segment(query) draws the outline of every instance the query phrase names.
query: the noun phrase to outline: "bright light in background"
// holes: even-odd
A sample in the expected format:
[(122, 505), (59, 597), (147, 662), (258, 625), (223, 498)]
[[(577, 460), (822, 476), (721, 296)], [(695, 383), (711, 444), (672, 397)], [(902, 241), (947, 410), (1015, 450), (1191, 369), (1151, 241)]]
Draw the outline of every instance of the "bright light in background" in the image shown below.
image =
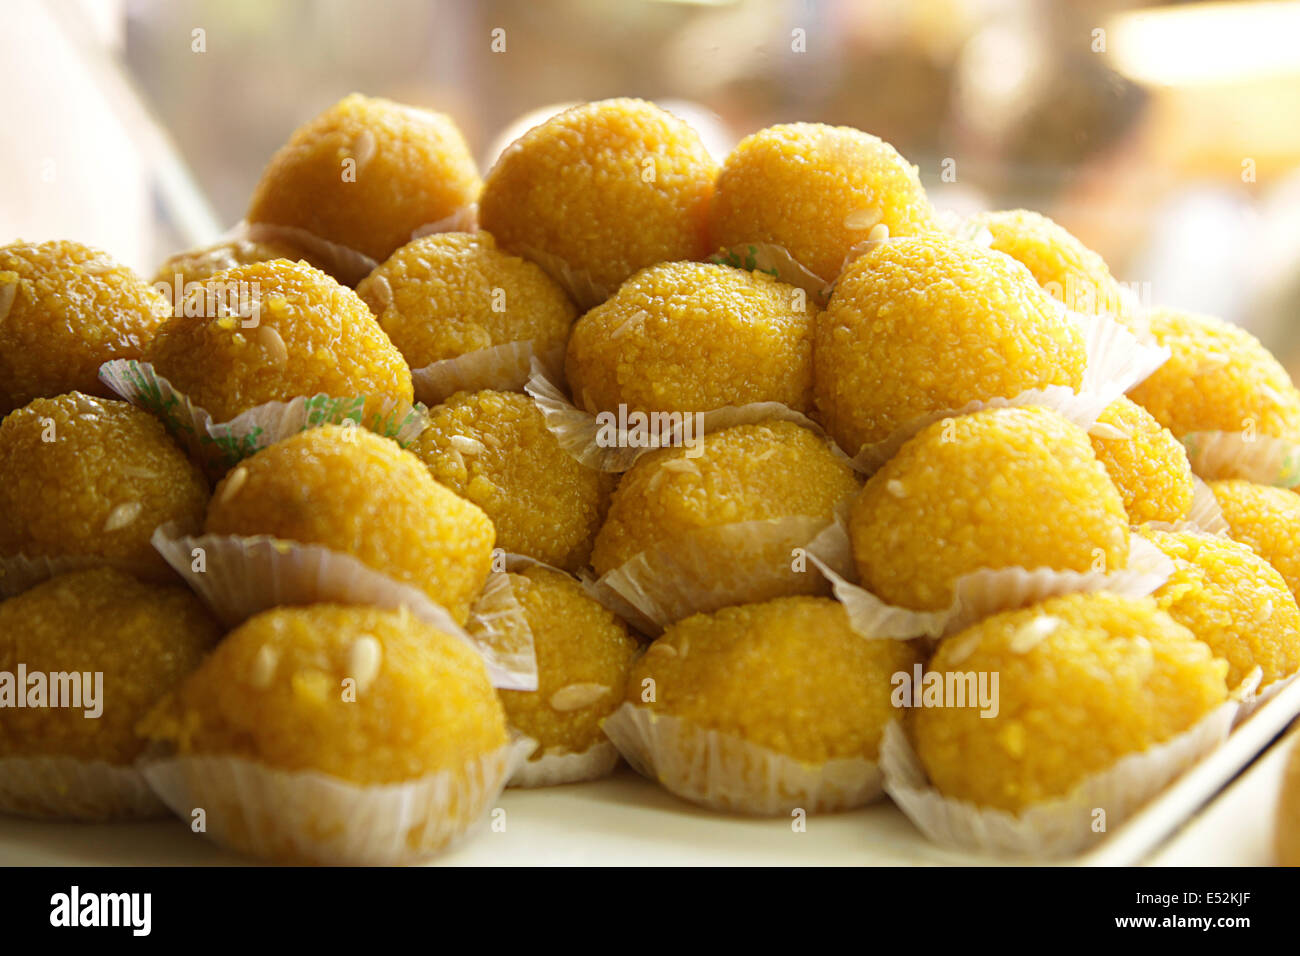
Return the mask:
[(1223, 83), (1300, 73), (1300, 2), (1242, 2), (1202, 4), (1172, 8), (1132, 10), (1115, 16), (1107, 25), (1108, 46), (1116, 69), (1136, 81), (1161, 85), (1191, 85)]

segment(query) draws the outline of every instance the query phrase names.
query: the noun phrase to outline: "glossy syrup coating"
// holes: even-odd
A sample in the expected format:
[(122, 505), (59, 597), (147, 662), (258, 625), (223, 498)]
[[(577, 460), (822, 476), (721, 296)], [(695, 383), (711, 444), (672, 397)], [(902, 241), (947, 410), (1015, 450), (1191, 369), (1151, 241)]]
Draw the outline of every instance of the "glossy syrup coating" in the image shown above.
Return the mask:
[(1300, 498), (1293, 490), (1235, 480), (1209, 483), (1229, 528), (1229, 534), (1233, 539), (1249, 546), (1281, 573), (1294, 595), (1300, 595)]
[(1167, 582), (1152, 595), (1158, 604), (1230, 665), (1226, 682), (1233, 689), (1257, 667), (1263, 669), (1261, 688), (1300, 669), (1300, 608), (1280, 573), (1249, 547), (1226, 538), (1187, 532), (1166, 532), (1146, 529), (1140, 532), (1174, 561), (1176, 570)]
[(889, 603), (920, 610), (947, 609), (954, 596), (954, 582), (963, 575), (985, 568), (1021, 567), (1079, 571), (1116, 570), (1125, 567), (1128, 553), (1128, 519), (1120, 496), (1093, 452), (1086, 433), (1056, 413), (1039, 406), (990, 410), (933, 423), (913, 438), (867, 482), (850, 515), (849, 530), (861, 585)]
[(461, 132), (447, 115), (353, 93), (293, 132), (288, 142), (272, 157), (254, 192), (247, 215), (248, 222), (293, 227), (380, 261), (411, 240), (416, 229), (446, 219), (477, 200), (482, 185), (474, 159)]
[(853, 631), (843, 605), (826, 597), (786, 597), (762, 603), (740, 605), (686, 618), (667, 629), (634, 665), (625, 695), (628, 702), (688, 721), (698, 727), (730, 734), (810, 765), (835, 759), (876, 759), (885, 726), (899, 715), (891, 702), (893, 674), (910, 671), (922, 657), (912, 642), (865, 638)]
[(852, 247), (880, 234), (872, 230), (882, 225), (890, 236), (914, 235), (935, 229), (934, 213), (922, 187), (916, 167), (908, 163), (889, 143), (856, 129), (812, 123), (794, 123), (769, 127), (744, 138), (728, 157), (719, 176), (711, 216), (711, 241), (714, 248), (728, 248), (753, 243), (773, 243), (784, 247), (796, 260), (828, 283), (836, 280)]
[(616, 476), (588, 468), (565, 451), (547, 427), (542, 412), (528, 395), (487, 390), (471, 393), (459, 393), (430, 411), (429, 424), (409, 449), (425, 463), (436, 480), (481, 508), (494, 523), (497, 547), (575, 572), (586, 565), (596, 536), (606, 512)]
[(536, 261), (578, 294), (579, 308), (592, 308), (638, 270), (658, 263), (702, 258), (708, 253), (707, 218), (717, 167), (698, 135), (688, 124), (652, 104), (636, 99), (612, 99), (576, 106), (531, 129), (505, 150), (485, 179), (479, 220), (504, 248)]
[(1009, 258), (969, 243), (938, 236), (895, 239), (875, 246), (851, 264), (837, 284), (827, 309), (816, 318), (814, 353), (815, 395), (821, 422), (851, 456), (865, 444), (880, 442), (921, 416), (1048, 386), (1080, 387), (1087, 359), (1081, 330), (1035, 282), (1027, 270)]
[(1151, 521), (1173, 523), (1187, 519), (1194, 496), (1193, 476), (1184, 446), (1144, 409), (1127, 398), (1121, 397), (1105, 409), (1089, 432), (1094, 452), (1122, 497), (1131, 523), (1135, 525)]
[(400, 248), (357, 286), (357, 292), (414, 370), (470, 352), (517, 341), (532, 341), (541, 354), (564, 346), (577, 312), (563, 290), (538, 265), (500, 250), (489, 232), (443, 233), (417, 239)]
[(48, 399), (37, 399), (8, 415), (0, 426), (0, 556), (92, 556), (157, 583), (176, 580), (171, 570), (150, 542), (158, 526), (174, 522), (179, 533), (194, 533), (201, 527), (209, 496), (207, 481), (152, 415), (124, 402), (71, 393)]
[[(0, 707), (0, 757), (59, 755), (120, 765), (130, 764), (141, 752), (145, 742), (135, 734), (136, 723), (166, 694), (197, 666), (221, 636), (221, 628), (194, 594), (184, 587), (149, 585), (117, 569), (97, 568), (60, 575), (0, 604), (0, 670), (16, 676), (19, 665), (25, 665), (30, 685), (19, 689), (31, 703), (31, 676), (39, 673), (47, 679), (45, 707)], [(51, 675), (80, 674), (81, 706), (53, 706), (55, 689)], [(94, 674), (103, 675), (99, 691), (94, 690)], [(89, 698), (99, 693), (93, 708)]]
[(98, 379), (99, 367), (108, 360), (138, 358), (171, 311), (168, 301), (131, 270), (116, 263), (105, 253), (74, 242), (16, 243), (0, 247), (0, 416), (38, 397), (49, 397), (73, 391), (102, 396), (111, 394)]
[(1015, 813), (1042, 802), (1067, 795), (1085, 777), (1104, 771), (1126, 755), (1141, 753), (1189, 729), (1226, 700), (1225, 664), (1149, 599), (1135, 599), (1099, 592), (1058, 597), (1028, 608), (996, 614), (942, 641), (926, 668), (957, 688), (955, 681), (997, 677), (997, 714), (984, 717), (979, 706), (914, 707), (908, 725), (919, 757), (933, 785), (946, 797)]
[(1155, 309), (1146, 316), (1155, 340), (1173, 351), (1170, 359), (1130, 392), (1130, 398), (1147, 409), (1163, 425), (1181, 439), (1192, 433), (1209, 431), (1246, 432), (1300, 441), (1300, 396), (1283, 366), (1248, 332), (1218, 318), (1170, 309)]
[(409, 367), (357, 294), (308, 264), (281, 259), (241, 266), (212, 275), (185, 305), (189, 315), (177, 315), (162, 328), (144, 356), (163, 377), (221, 423), (259, 405), (324, 394), (336, 398), (366, 397), (365, 422), (381, 412), (387, 402), (412, 402), (413, 391)]
[(629, 279), (612, 298), (583, 315), (572, 330), (566, 358), (566, 374), (575, 403), (590, 412), (615, 411), (623, 404), (630, 411), (699, 411), (757, 402), (779, 402), (799, 411), (809, 410), (812, 385), (812, 316), (816, 309), (805, 293), (765, 275), (720, 265), (679, 262), (649, 267)]
[(359, 784), (398, 783), (442, 772), (466, 778), (468, 764), (506, 744), (505, 718), (481, 658), (465, 641), (445, 634), (405, 612), (326, 604), (271, 610), (251, 618), (225, 638), (207, 660), (149, 715), (140, 728), (148, 738), (173, 744), (180, 754), (240, 757), (285, 771), (316, 771)]
[[(598, 575), (613, 570), (642, 551), (661, 548), (671, 552), (685, 545), (692, 532), (733, 523), (806, 516), (832, 521), (836, 506), (858, 490), (857, 478), (847, 462), (833, 454), (828, 445), (813, 432), (790, 422), (773, 421), (732, 427), (704, 437), (703, 452), (697, 459), (688, 457), (689, 448), (663, 448), (644, 455), (625, 473), (614, 493), (607, 518), (596, 539), (591, 561)], [(722, 551), (714, 556), (721, 575), (735, 557)], [(812, 573), (802, 576), (811, 589), (821, 585), (820, 576)]]
[(490, 570), (494, 536), (491, 520), (477, 507), (436, 482), (420, 460), (391, 441), (359, 428), (324, 426), (305, 431), (272, 445), (239, 463), (215, 488), (204, 529), (207, 534), (252, 536), (267, 535), (288, 541), (324, 546), (350, 555), (374, 569), (426, 592), (462, 625)]
[(589, 596), (576, 580), (547, 568), (531, 567), (510, 575), (511, 586), (532, 631), (537, 659), (539, 685), (536, 691), (499, 690), (509, 724), (540, 743), (530, 759), (539, 760), (545, 752), (581, 753), (606, 740), (599, 723), (620, 705), (630, 667), (640, 645), (620, 619)]

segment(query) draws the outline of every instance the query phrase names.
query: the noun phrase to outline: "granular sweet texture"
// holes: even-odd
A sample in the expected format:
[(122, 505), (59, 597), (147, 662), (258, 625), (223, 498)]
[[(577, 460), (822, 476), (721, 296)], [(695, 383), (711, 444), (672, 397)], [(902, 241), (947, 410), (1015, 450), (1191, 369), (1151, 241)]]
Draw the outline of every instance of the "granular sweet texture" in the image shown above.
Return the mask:
[(436, 482), (420, 460), (391, 441), (359, 428), (329, 425), (298, 433), (253, 455), (232, 470), (216, 487), (204, 527), (207, 534), (252, 536), (266, 535), (289, 541), (319, 545), (349, 554), (372, 568), (422, 590), (447, 609), (458, 623), (466, 622), (470, 607), (490, 572), (494, 535), (491, 520), (477, 507)]
[(566, 373), (575, 403), (590, 412), (617, 411), (621, 404), (629, 411), (706, 411), (724, 406), (776, 401), (803, 412), (810, 406), (812, 382), (812, 315), (817, 309), (802, 292), (757, 272), (752, 273), (726, 266), (679, 262), (650, 267), (630, 278), (614, 296), (582, 317), (572, 330), (566, 360)]
[(1126, 566), (1128, 551), (1128, 519), (1120, 496), (1093, 452), (1086, 433), (1051, 410), (1034, 406), (991, 410), (936, 422), (908, 441), (890, 461), (869, 479), (850, 513), (849, 530), (861, 585), (889, 603), (921, 610), (937, 610), (949, 607), (958, 577), (985, 568), (1021, 567), (1080, 571), (1114, 571)]
[(1089, 432), (1094, 452), (1121, 495), (1131, 523), (1135, 525), (1151, 521), (1174, 523), (1187, 518), (1194, 495), (1193, 476), (1184, 446), (1143, 408), (1122, 396), (1105, 409)]
[(1149, 599), (1132, 599), (1102, 592), (1053, 598), (1033, 607), (994, 615), (943, 641), (926, 668), (956, 688), (961, 677), (966, 688), (980, 675), (997, 675), (997, 714), (984, 717), (979, 706), (922, 707), (911, 711), (909, 726), (919, 758), (936, 789), (949, 798), (1016, 813), (1041, 802), (1065, 796), (1086, 777), (1104, 771), (1124, 756), (1141, 753), (1191, 728), (1227, 699), (1223, 662)]
[(0, 417), (38, 397), (49, 397), (73, 391), (102, 396), (110, 394), (97, 378), (100, 366), (108, 360), (138, 358), (171, 311), (168, 301), (131, 270), (114, 262), (108, 255), (75, 242), (17, 243), (0, 247)]
[(1210, 482), (1211, 487), (1233, 539), (1249, 546), (1281, 573), (1294, 595), (1300, 595), (1300, 496), (1292, 490), (1237, 480)]

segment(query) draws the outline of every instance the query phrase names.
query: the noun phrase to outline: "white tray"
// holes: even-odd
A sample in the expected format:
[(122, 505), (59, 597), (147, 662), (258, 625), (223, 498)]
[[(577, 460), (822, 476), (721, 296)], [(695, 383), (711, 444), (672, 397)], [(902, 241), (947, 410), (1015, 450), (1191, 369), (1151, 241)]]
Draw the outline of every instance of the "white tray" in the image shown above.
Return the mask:
[[(861, 811), (807, 818), (805, 832), (796, 832), (788, 820), (731, 817), (696, 808), (625, 769), (605, 781), (540, 790), (508, 790), (498, 803), (506, 812), (504, 832), (484, 831), (456, 851), (435, 861), (444, 865), (993, 865), (1018, 862), (941, 849), (927, 841), (888, 800)], [(248, 863), (248, 859), (221, 850), (177, 820), (115, 825), (50, 824), (0, 816), (0, 865), (223, 865)], [(1183, 776), (1095, 850), (1065, 862), (1077, 865), (1127, 865), (1145, 862), (1160, 845), (1202, 809), (1300, 713), (1300, 682), (1294, 683), (1237, 729), (1226, 743)], [(1184, 843), (1182, 862), (1208, 864), (1241, 862), (1224, 858), (1222, 845)], [(1199, 845), (1205, 845), (1205, 859), (1188, 859)]]

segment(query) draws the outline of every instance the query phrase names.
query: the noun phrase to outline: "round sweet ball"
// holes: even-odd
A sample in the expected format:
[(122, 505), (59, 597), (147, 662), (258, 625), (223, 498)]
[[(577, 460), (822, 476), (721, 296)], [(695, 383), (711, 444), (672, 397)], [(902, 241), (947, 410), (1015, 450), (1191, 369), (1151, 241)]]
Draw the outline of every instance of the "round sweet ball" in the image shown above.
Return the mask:
[(442, 772), (465, 776), (471, 763), (506, 744), (505, 718), (481, 658), (469, 645), (404, 612), (356, 606), (316, 605), (271, 610), (253, 617), (223, 639), (209, 658), (151, 713), (141, 728), (148, 738), (173, 744), (179, 754), (239, 757), (284, 771), (317, 771), (360, 785), (398, 783)]
[(539, 566), (509, 575), (513, 591), (523, 610), (533, 635), (538, 667), (538, 690), (530, 691), (498, 690), (509, 724), (540, 743), (530, 759), (537, 761), (545, 754), (584, 753), (606, 740), (599, 723), (621, 704), (630, 668), (640, 646), (619, 618), (590, 597), (578, 582), (566, 575)]
[(160, 265), (152, 280), (153, 287), (171, 301), (174, 310), (183, 309), (185, 292), (196, 284), (200, 284), (217, 273), (239, 266), (278, 259), (303, 260), (316, 267), (324, 269), (324, 265), (315, 259), (306, 251), (285, 239), (227, 239), (205, 247), (180, 252), (170, 257)]
[(1280, 572), (1247, 546), (1223, 537), (1186, 532), (1145, 531), (1140, 532), (1174, 561), (1176, 571), (1153, 596), (1159, 605), (1230, 665), (1226, 685), (1233, 689), (1257, 667), (1263, 671), (1261, 687), (1300, 671), (1300, 609)]
[(701, 411), (756, 402), (779, 402), (801, 412), (809, 409), (812, 389), (812, 316), (816, 309), (803, 292), (763, 274), (719, 265), (679, 262), (648, 267), (627, 281), (613, 297), (585, 314), (573, 328), (566, 357), (566, 375), (575, 403), (591, 412), (626, 410), (646, 412)]
[(578, 105), (529, 130), (504, 151), (485, 179), (479, 221), (507, 249), (539, 263), (574, 294), (580, 308), (587, 309), (599, 303), (638, 270), (662, 262), (703, 258), (709, 251), (707, 232), (708, 209), (717, 168), (698, 134), (684, 122), (652, 104), (637, 99), (614, 99)]
[(1131, 523), (1135, 525), (1151, 521), (1174, 523), (1186, 519), (1191, 508), (1194, 492), (1193, 476), (1184, 446), (1143, 408), (1127, 398), (1121, 397), (1105, 409), (1089, 432), (1094, 452), (1121, 495)]
[(271, 160), (255, 190), (247, 214), (247, 221), (304, 230), (317, 238), (351, 249), (380, 262), (413, 238), (412, 233), (423, 226), (447, 219), (478, 199), (481, 183), (475, 162), (462, 134), (449, 116), (353, 93), (298, 129)]
[(1133, 599), (1101, 592), (1058, 597), (1028, 608), (996, 614), (941, 642), (926, 670), (941, 677), (946, 688), (985, 675), (997, 675), (995, 708), (954, 705), (912, 709), (910, 727), (917, 754), (935, 788), (946, 797), (1014, 813), (1067, 794), (1085, 778), (1108, 769), (1125, 756), (1141, 753), (1188, 730), (1226, 700), (1223, 662), (1149, 599)]
[(1147, 314), (1151, 332), (1157, 341), (1171, 350), (1173, 356), (1128, 395), (1180, 439), (1192, 433), (1213, 431), (1242, 432), (1300, 441), (1300, 396), (1285, 369), (1250, 333), (1219, 318), (1160, 308)]
[(35, 399), (74, 391), (105, 396), (109, 394), (98, 378), (99, 367), (108, 360), (137, 358), (172, 311), (168, 301), (136, 274), (99, 251), (74, 242), (59, 241), (37, 244), (20, 242), (0, 247), (0, 416)]
[(221, 423), (259, 405), (324, 394), (336, 398), (366, 397), (364, 425), (390, 402), (412, 402), (413, 390), (409, 367), (357, 294), (306, 263), (280, 259), (241, 266), (213, 275), (187, 297), (183, 313), (168, 322), (146, 350), (145, 357), (163, 377)]
[(1066, 229), (1047, 217), (1029, 210), (1018, 209), (982, 213), (973, 217), (973, 222), (988, 229), (993, 237), (991, 248), (1010, 256), (1026, 266), (1043, 289), (1072, 310), (1087, 314), (1109, 313), (1131, 324), (1121, 287), (1100, 255), (1090, 249)]
[(348, 554), (370, 567), (425, 592), (463, 625), (490, 571), (494, 538), (492, 522), (479, 508), (434, 481), (421, 461), (392, 441), (358, 428), (331, 425), (310, 429), (272, 445), (239, 463), (216, 487), (204, 526), (207, 534), (248, 536), (267, 535), (288, 541), (322, 546)]
[[(93, 568), (54, 577), (0, 604), (0, 671), (17, 676), (20, 666), (26, 669), (26, 686), (11, 685), (9, 698), (0, 710), (0, 757), (64, 756), (128, 766), (141, 753), (145, 742), (135, 734), (136, 725), (158, 701), (199, 665), (205, 653), (220, 640), (221, 629), (194, 594), (183, 587), (150, 585), (114, 568)], [(25, 706), (18, 707), (13, 694), (25, 696)], [(7, 695), (0, 684), (0, 701)]]
[(437, 481), (476, 505), (494, 522), (497, 546), (508, 552), (525, 555), (574, 572), (585, 566), (608, 506), (615, 476), (586, 467), (565, 451), (547, 427), (542, 412), (528, 395), (487, 390), (459, 393), (430, 411), (429, 424), (409, 449), (425, 463)]
[(1300, 496), (1291, 490), (1236, 480), (1209, 483), (1233, 539), (1250, 547), (1280, 572), (1294, 595), (1300, 595), (1300, 538), (1296, 535), (1300, 526)]
[(783, 247), (806, 268), (829, 283), (837, 278), (852, 247), (871, 238), (922, 234), (935, 229), (934, 214), (915, 167), (907, 162), (889, 143), (856, 129), (811, 123), (793, 123), (763, 129), (742, 140), (729, 155), (718, 178), (711, 216), (711, 241), (714, 249), (769, 242)]
[(844, 607), (828, 597), (786, 597), (762, 603), (731, 606), (710, 614), (695, 614), (668, 628), (635, 664), (626, 691), (627, 702), (690, 722), (697, 727), (734, 736), (807, 764), (817, 765), (839, 759), (876, 760), (885, 726), (899, 715), (891, 701), (893, 674), (909, 673), (922, 658), (912, 642), (864, 638), (852, 630)]
[(814, 359), (816, 404), (823, 423), (850, 456), (864, 445), (883, 441), (900, 428), (928, 414), (961, 408), (974, 401), (1014, 397), (1024, 391), (1051, 386), (1080, 387), (1087, 361), (1082, 332), (1022, 266), (1007, 257), (968, 243), (936, 235), (895, 239), (875, 246), (853, 262), (839, 280), (827, 308), (815, 321)]
[[(711, 529), (742, 522), (756, 522), (803, 516), (831, 522), (837, 505), (858, 491), (858, 481), (851, 467), (814, 433), (793, 423), (772, 421), (731, 427), (705, 436), (699, 456), (688, 447), (668, 447), (643, 455), (622, 478), (612, 497), (609, 514), (595, 541), (591, 562), (598, 575), (611, 571), (642, 552), (658, 549), (670, 554), (701, 546), (692, 539)], [(721, 579), (728, 578), (736, 557), (721, 546), (713, 557)], [(824, 580), (813, 571), (797, 576), (811, 593), (821, 589)], [(780, 596), (765, 593), (754, 600)]]
[(181, 533), (193, 533), (201, 526), (209, 498), (206, 479), (152, 415), (124, 402), (71, 393), (54, 398), (36, 400), (8, 415), (0, 425), (0, 556), (42, 557), (90, 556), (159, 583), (175, 580), (171, 570), (150, 542), (156, 527), (174, 522)]
[(357, 292), (413, 369), (479, 350), (518, 341), (532, 341), (539, 353), (563, 348), (577, 312), (563, 290), (538, 265), (500, 250), (490, 233), (442, 233), (418, 239), (404, 245), (358, 285)]
[(889, 603), (919, 610), (944, 610), (952, 604), (956, 579), (980, 569), (1016, 567), (1079, 571), (1114, 570), (1125, 567), (1128, 554), (1128, 520), (1120, 495), (1095, 457), (1086, 433), (1056, 413), (1039, 406), (990, 410), (933, 423), (913, 438), (867, 482), (850, 515), (849, 532), (861, 585)]

